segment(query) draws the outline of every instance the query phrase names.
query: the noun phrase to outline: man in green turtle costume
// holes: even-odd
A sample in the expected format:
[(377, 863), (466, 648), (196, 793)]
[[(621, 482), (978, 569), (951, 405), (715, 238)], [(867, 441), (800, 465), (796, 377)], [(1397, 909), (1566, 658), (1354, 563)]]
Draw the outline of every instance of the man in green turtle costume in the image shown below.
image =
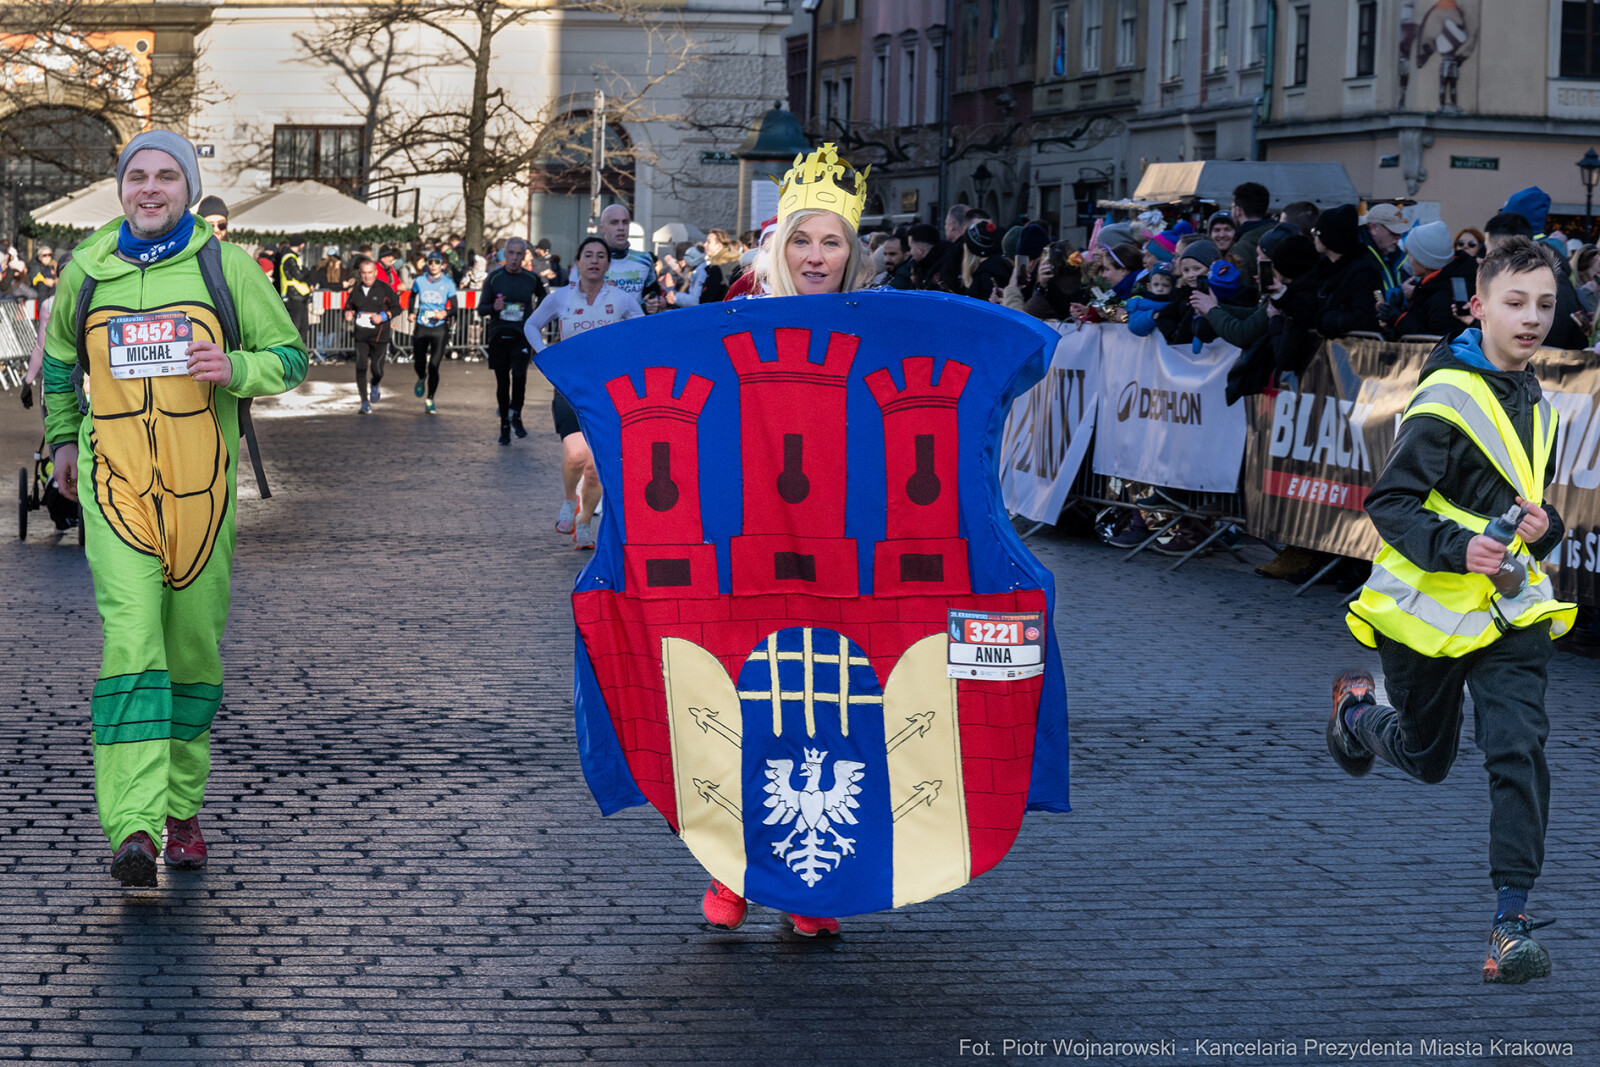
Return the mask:
[(133, 138), (119, 156), (116, 181), (125, 217), (105, 225), (80, 245), (62, 278), (47, 335), (44, 365), (47, 432), (62, 490), (83, 504), (86, 549), (103, 629), (103, 661), (91, 704), (96, 800), (103, 829), (114, 849), (110, 873), (125, 886), (156, 886), (157, 844), (166, 830), (165, 863), (178, 868), (204, 867), (207, 849), (197, 821), (210, 765), (210, 729), (224, 690), (219, 645), (228, 612), (235, 523), (240, 399), (293, 389), (305, 376), (308, 356), (278, 294), (253, 260), (239, 246), (214, 241), (211, 226), (189, 212), (202, 193), (196, 149), (177, 133), (152, 129)]

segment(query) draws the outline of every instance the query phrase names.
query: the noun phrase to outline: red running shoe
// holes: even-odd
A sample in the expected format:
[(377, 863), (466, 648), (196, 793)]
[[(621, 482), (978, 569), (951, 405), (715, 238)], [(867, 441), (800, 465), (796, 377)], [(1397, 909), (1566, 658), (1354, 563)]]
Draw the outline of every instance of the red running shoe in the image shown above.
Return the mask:
[(133, 887), (153, 887), (157, 885), (156, 868), (157, 847), (146, 832), (138, 831), (126, 838), (114, 855), (110, 865), (110, 874), (124, 886)]
[(1325, 729), (1325, 738), (1329, 752), (1341, 768), (1352, 777), (1360, 777), (1369, 772), (1374, 764), (1374, 756), (1348, 727), (1343, 716), (1345, 710), (1358, 703), (1375, 704), (1375, 681), (1370, 673), (1360, 670), (1346, 670), (1335, 679), (1333, 687), (1333, 707)]
[(713, 879), (703, 898), (702, 907), (705, 919), (711, 926), (731, 930), (736, 929), (744, 923), (747, 911), (747, 901), (719, 881)]
[(803, 937), (837, 936), (840, 930), (840, 926), (836, 918), (810, 917), (788, 913), (787, 917), (795, 933)]
[(166, 841), (164, 860), (168, 867), (191, 870), (205, 868), (207, 861), (207, 847), (198, 824), (198, 816), (180, 821), (169, 816), (166, 821)]

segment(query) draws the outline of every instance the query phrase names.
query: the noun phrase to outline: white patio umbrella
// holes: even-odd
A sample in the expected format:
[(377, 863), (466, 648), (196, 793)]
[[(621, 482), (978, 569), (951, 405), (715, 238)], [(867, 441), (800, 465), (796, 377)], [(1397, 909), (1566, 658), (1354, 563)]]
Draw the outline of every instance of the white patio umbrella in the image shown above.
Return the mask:
[(319, 182), (297, 181), (278, 185), (236, 203), (230, 202), (230, 229), (270, 233), (314, 232), (385, 226), (403, 226), (407, 223)]

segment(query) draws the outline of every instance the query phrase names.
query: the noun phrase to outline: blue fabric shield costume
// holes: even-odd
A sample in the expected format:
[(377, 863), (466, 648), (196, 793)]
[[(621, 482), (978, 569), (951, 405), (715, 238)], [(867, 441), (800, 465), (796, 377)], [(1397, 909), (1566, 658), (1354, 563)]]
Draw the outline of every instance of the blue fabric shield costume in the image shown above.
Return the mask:
[(940, 294), (872, 292), (709, 305), (616, 324), (546, 350), (538, 366), (576, 407), (607, 493), (597, 552), (575, 584), (577, 730), (586, 778), (604, 814), (648, 801), (661, 811), (715, 878), (758, 903), (800, 914), (847, 916), (915, 902), (956, 888), (1001, 860), (1028, 809), (1068, 811), (1066, 697), (1053, 627), (1053, 577), (1019, 541), (999, 500), (996, 448), (1012, 399), (1039, 379), (1059, 336), (1038, 321), (996, 306)]

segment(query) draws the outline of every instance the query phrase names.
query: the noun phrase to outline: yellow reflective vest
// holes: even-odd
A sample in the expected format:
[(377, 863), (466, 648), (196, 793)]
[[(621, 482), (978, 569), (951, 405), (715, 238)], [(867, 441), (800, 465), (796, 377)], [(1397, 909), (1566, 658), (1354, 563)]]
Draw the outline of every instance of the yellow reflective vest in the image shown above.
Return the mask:
[[(1549, 618), (1552, 638), (1566, 634), (1575, 623), (1576, 605), (1553, 599), (1551, 581), (1518, 537), (1509, 548), (1528, 570), (1528, 586), (1514, 599), (1500, 595), (1487, 575), (1425, 571), (1385, 542), (1374, 562), (1372, 574), (1345, 619), (1353, 635), (1364, 645), (1375, 648), (1377, 632), (1430, 657), (1459, 657), (1488, 646), (1510, 628), (1524, 628)], [(1547, 401), (1540, 399), (1534, 417), (1534, 454), (1529, 456), (1504, 408), (1480, 375), (1456, 368), (1433, 372), (1412, 394), (1402, 420), (1428, 415), (1448, 422), (1468, 437), (1524, 500), (1542, 505), (1543, 479), (1556, 438), (1557, 415)], [(1460, 507), (1433, 489), (1423, 507), (1480, 535), (1492, 519)]]
[(301, 297), (308, 296), (311, 291), (311, 286), (307, 283), (290, 276), (290, 261), (294, 260), (294, 269), (298, 273), (300, 269), (300, 254), (290, 251), (286, 251), (281, 258), (279, 268), (280, 295)]

